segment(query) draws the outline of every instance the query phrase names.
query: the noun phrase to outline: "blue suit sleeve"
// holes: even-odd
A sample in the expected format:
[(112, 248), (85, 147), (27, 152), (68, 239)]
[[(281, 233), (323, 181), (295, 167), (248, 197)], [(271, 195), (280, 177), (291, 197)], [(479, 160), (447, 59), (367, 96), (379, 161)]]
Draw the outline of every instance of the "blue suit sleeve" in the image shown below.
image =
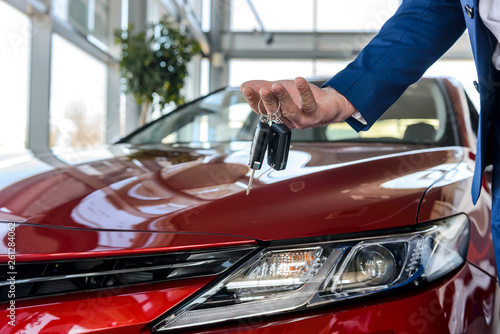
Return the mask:
[(459, 0), (405, 0), (393, 17), (386, 22), (377, 35), (360, 53), (357, 58), (344, 69), (324, 84), (333, 87), (347, 98), (363, 116), (368, 125), (364, 125), (351, 118), (346, 121), (357, 131), (368, 130), (379, 117), (398, 99), (408, 86), (417, 81), (430, 66), (446, 52), (463, 33), (465, 29), (465, 21)]

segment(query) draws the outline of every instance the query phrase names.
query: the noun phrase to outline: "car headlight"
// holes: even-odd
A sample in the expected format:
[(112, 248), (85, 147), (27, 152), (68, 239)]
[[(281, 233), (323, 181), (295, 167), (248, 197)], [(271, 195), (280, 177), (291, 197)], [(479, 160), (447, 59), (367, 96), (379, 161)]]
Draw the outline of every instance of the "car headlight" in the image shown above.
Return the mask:
[(466, 215), (458, 215), (431, 224), (419, 225), (415, 231), (387, 236), (343, 241), (313, 243), (289, 246), (271, 246), (262, 250), (244, 264), (193, 299), (164, 317), (153, 325), (153, 331), (163, 331), (197, 326), (261, 315), (268, 315), (287, 311), (305, 309), (320, 305), (369, 295), (411, 284), (416, 285), (433, 281), (444, 276), (463, 264), (465, 260), (469, 241), (469, 223)]

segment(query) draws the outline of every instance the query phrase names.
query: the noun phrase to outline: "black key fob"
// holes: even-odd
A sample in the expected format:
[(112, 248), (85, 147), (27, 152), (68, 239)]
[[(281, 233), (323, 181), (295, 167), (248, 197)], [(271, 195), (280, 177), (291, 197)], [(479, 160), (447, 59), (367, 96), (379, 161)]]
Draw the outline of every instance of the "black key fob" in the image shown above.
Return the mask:
[(272, 134), (270, 129), (270, 125), (266, 122), (259, 122), (257, 125), (252, 144), (251, 148), (249, 164), (250, 168), (256, 170), (260, 170), (262, 166), (264, 159), (266, 150), (271, 139)]
[(273, 123), (270, 128), (271, 128), (272, 138), (269, 144), (268, 151), (268, 163), (273, 169), (278, 170), (283, 170), (286, 168), (291, 140), (291, 131), (285, 124), (281, 123)]

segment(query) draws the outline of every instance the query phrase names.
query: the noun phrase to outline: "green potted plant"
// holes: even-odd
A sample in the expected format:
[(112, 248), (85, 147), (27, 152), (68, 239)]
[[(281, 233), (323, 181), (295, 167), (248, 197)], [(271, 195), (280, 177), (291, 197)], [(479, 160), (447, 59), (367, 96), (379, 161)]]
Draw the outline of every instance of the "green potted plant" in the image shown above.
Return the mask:
[(132, 25), (126, 30), (115, 30), (115, 42), (121, 45), (122, 51), (120, 65), (121, 76), (126, 79), (126, 92), (133, 95), (137, 103), (141, 108), (141, 114), (139, 120), (139, 126), (144, 125), (149, 108), (153, 103), (158, 104), (163, 108), (166, 104), (173, 102), (178, 105), (185, 103), (180, 91), (188, 74), (187, 65), (194, 56), (202, 51), (198, 42), (181, 31), (178, 24), (165, 17), (156, 24), (150, 24), (147, 31), (138, 32), (134, 34)]

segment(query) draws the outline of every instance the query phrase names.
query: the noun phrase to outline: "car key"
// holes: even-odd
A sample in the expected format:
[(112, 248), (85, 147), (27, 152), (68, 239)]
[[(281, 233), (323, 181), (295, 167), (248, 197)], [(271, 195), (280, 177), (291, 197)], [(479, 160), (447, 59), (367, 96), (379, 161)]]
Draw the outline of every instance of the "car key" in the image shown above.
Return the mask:
[(264, 121), (268, 119), (263, 117), (257, 125), (252, 144), (251, 148), (250, 155), (249, 165), (252, 170), (247, 189), (246, 194), (248, 195), (250, 191), (252, 184), (254, 176), (255, 170), (260, 170), (262, 166), (265, 156), (266, 151), (271, 137), (271, 132), (269, 123), (266, 121)]
[(270, 128), (272, 134), (272, 138), (269, 143), (268, 154), (268, 163), (273, 169), (278, 170), (283, 170), (286, 168), (291, 140), (291, 132), (290, 128), (283, 123), (279, 123), (273, 122)]

